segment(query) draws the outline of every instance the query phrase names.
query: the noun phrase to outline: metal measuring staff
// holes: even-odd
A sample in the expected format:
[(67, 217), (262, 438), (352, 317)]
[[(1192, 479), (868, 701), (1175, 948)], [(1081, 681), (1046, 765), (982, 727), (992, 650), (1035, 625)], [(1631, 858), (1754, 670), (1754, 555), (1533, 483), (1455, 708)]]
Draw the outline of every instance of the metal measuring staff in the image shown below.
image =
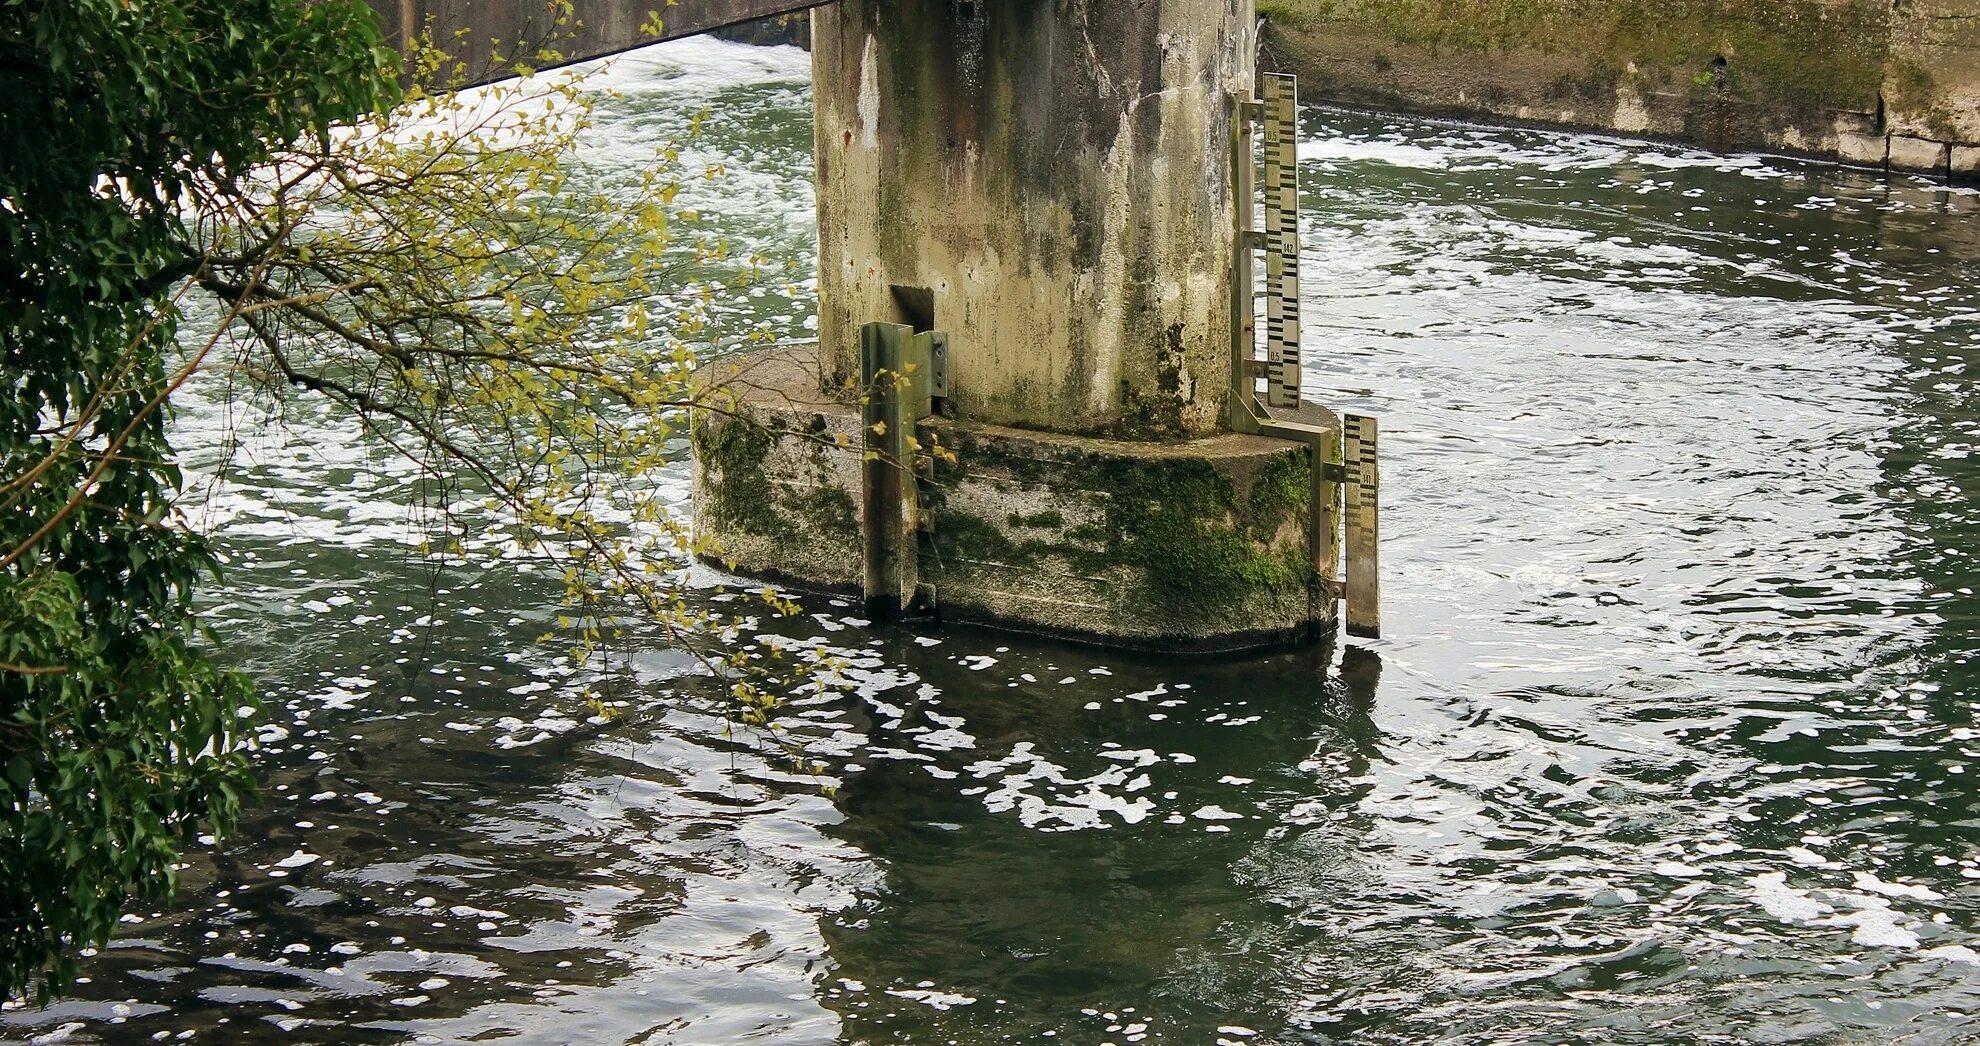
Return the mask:
[(1298, 228), (1299, 188), (1297, 145), (1296, 76), (1270, 73), (1261, 76), (1261, 102), (1263, 131), (1267, 312), (1267, 346), (1268, 406), (1283, 409), (1298, 407), (1301, 395), (1300, 245)]
[[(1339, 419), (1339, 430), (1300, 421), (1302, 385), (1299, 264), (1296, 78), (1286, 74), (1263, 74), (1257, 100), (1236, 98), (1232, 142), (1236, 236), (1232, 296), (1232, 391), (1229, 418), (1233, 430), (1304, 442), (1312, 449), (1313, 484), (1310, 527), (1311, 554), (1323, 597), (1345, 601), (1347, 631), (1354, 636), (1376, 638), (1380, 631), (1378, 426), (1374, 418), (1352, 415)], [(1255, 356), (1252, 251), (1265, 249), (1268, 332), (1266, 359)], [(1254, 177), (1264, 182), (1265, 230), (1253, 231)], [(1254, 126), (1262, 124), (1264, 141), (1262, 172), (1253, 167)], [(1254, 381), (1262, 374), (1267, 384), (1265, 404), (1257, 401)]]

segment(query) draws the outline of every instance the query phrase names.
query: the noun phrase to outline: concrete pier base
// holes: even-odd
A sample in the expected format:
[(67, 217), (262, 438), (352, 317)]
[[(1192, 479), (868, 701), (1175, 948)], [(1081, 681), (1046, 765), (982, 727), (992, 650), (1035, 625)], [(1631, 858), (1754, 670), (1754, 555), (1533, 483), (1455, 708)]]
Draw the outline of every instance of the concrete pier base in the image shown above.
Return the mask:
[[(1309, 450), (1282, 440), (1227, 433), (1170, 442), (1121, 441), (934, 417), (924, 424), (922, 443), (952, 452), (923, 483), (932, 529), (921, 537), (920, 572), (941, 617), (1122, 647), (1176, 651), (1242, 651), (1300, 643), (1333, 633), (1336, 602), (1313, 575), (1308, 547)], [(820, 391), (833, 366), (809, 346), (754, 353), (709, 365), (700, 376), (704, 388), (718, 391), (694, 417), (696, 534), (704, 558), (739, 574), (782, 582), (794, 588), (857, 595), (862, 583), (860, 414), (858, 404)], [(1314, 408), (1307, 413), (1338, 426), (1332, 415)]]

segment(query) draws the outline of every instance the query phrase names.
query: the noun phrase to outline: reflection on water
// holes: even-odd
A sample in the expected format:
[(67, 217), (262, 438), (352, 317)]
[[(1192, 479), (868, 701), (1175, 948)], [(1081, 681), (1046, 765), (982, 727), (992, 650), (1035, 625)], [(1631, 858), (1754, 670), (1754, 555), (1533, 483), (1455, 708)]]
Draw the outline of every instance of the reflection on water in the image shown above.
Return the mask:
[[(1966, 370), (1980, 343), (1980, 197), (1777, 160), (1711, 157), (1616, 141), (1321, 113), (1305, 144), (1309, 381), (1329, 403), (1382, 415), (1387, 436), (1387, 638), (1322, 670), (1308, 654), (1244, 661), (1145, 661), (985, 633), (875, 631), (828, 599), (765, 633), (842, 653), (853, 697), (798, 697), (791, 726), (829, 766), (835, 797), (722, 730), (699, 680), (657, 643), (632, 655), (638, 713), (607, 725), (584, 721), (544, 631), (556, 585), (515, 568), (430, 578), (408, 545), (418, 477), (303, 409), (272, 421), (241, 417), (235, 473), (208, 506), (234, 567), (215, 619), (268, 687), (267, 800), (239, 841), (192, 858), (176, 907), (137, 915), (69, 1002), (4, 1016), (9, 1034), (92, 1041), (995, 1042), (1954, 1042), (1980, 1035), (1980, 734), (1972, 720), (1978, 413)], [(706, 105), (716, 115), (695, 149), (738, 172), (696, 203), (771, 257), (809, 253), (810, 156), (802, 54), (693, 41), (642, 52), (616, 66), (590, 159), (607, 182)], [(196, 452), (214, 461), (230, 419), (211, 401), (181, 418)], [(768, 289), (748, 307), (797, 336), (809, 322), (792, 297)]]

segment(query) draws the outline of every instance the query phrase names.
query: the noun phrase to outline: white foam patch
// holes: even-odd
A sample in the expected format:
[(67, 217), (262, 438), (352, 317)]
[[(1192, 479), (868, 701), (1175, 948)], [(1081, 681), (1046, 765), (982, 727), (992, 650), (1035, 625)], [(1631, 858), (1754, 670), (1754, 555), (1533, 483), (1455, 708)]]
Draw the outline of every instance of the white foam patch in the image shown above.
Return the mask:
[(586, 82), (595, 89), (625, 92), (662, 91), (678, 95), (718, 92), (738, 86), (768, 84), (809, 85), (813, 60), (808, 52), (794, 46), (766, 47), (721, 40), (711, 36), (700, 35), (632, 50), (614, 58), (577, 67), (585, 70), (598, 69)]
[(1858, 906), (1854, 911), (1841, 912), (1821, 920), (1815, 924), (1851, 929), (1851, 941), (1858, 946), (1870, 948), (1917, 949), (1921, 940), (1913, 928), (1920, 922), (1894, 910), (1886, 900), (1872, 896), (1860, 896), (1855, 899)]
[(1038, 754), (1033, 742), (1020, 742), (1005, 758), (981, 760), (966, 767), (965, 774), (978, 779), (996, 778), (997, 786), (982, 792), (982, 803), (992, 813), (1015, 812), (1022, 825), (1041, 831), (1068, 831), (1104, 829), (1120, 824), (1131, 825), (1146, 821), (1158, 811), (1153, 798), (1138, 794), (1149, 787), (1147, 776), (1133, 772), (1143, 763), (1136, 757), (1134, 766), (1113, 767), (1085, 777), (1073, 777), (1065, 767)]
[(969, 996), (926, 989), (888, 989), (886, 993), (891, 996), (913, 1001), (940, 1011), (958, 1007), (973, 1005), (978, 999)]
[(1374, 142), (1344, 138), (1305, 139), (1297, 146), (1297, 156), (1302, 162), (1312, 161), (1356, 163), (1379, 163), (1394, 166), (1433, 170), (1449, 169), (1454, 161), (1448, 152), (1397, 142), (1378, 141)]
[[(1771, 871), (1748, 878), (1750, 900), (1777, 920), (1790, 924), (1849, 930), (1851, 943), (1859, 947), (1918, 950), (1923, 942), (1919, 931), (1928, 920), (1895, 907), (1893, 899), (1910, 901), (1943, 899), (1935, 890), (1885, 882), (1870, 873), (1854, 872), (1851, 877), (1859, 890), (1789, 886), (1787, 871)], [(1938, 957), (1959, 962), (1961, 951), (1943, 952), (1944, 948), (1963, 949), (1963, 945), (1944, 945)]]
[(1852, 874), (1856, 888), (1887, 897), (1927, 901), (1944, 900), (1944, 895), (1928, 887), (1916, 885), (1892, 883), (1883, 880), (1873, 874), (1859, 871)]
[(1748, 879), (1754, 902), (1774, 918), (1787, 922), (1811, 922), (1834, 909), (1812, 898), (1807, 891), (1786, 886), (1786, 872), (1770, 872)]
[(1952, 963), (1980, 966), (1980, 953), (1970, 947), (1962, 945), (1944, 945), (1920, 950), (1920, 956)]

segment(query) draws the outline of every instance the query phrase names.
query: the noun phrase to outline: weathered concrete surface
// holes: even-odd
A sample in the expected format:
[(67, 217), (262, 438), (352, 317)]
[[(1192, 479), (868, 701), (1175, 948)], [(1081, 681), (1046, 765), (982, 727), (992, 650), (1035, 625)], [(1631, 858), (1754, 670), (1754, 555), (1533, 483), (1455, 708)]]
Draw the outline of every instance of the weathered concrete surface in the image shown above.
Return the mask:
[[(519, 59), (539, 68), (605, 56), (640, 46), (809, 9), (828, 0), (574, 0), (571, 20), (560, 20), (551, 0), (367, 0), (378, 14), (386, 40), (402, 47), (411, 32), (426, 31), (462, 67), (470, 83), (507, 77), (509, 62)], [(545, 63), (535, 55), (546, 46), (560, 53), (560, 61)], [(657, 18), (660, 31), (650, 32)]]
[(858, 593), (863, 582), (863, 546), (860, 523), (862, 421), (858, 406), (822, 394), (817, 352), (815, 347), (749, 353), (709, 364), (696, 375), (697, 399), (708, 405), (693, 412), (690, 430), (694, 461), (693, 520), (695, 539), (712, 543), (703, 556), (735, 571), (811, 589)]
[(714, 30), (712, 35), (721, 39), (761, 46), (793, 45), (809, 51), (811, 38), (811, 18), (807, 12), (764, 18)]
[(1891, 55), (1885, 86), (1891, 133), (1963, 146), (1980, 145), (1980, 0), (1906, 0), (1894, 4)]
[(1716, 148), (1764, 148), (1945, 174), (1952, 150), (1980, 144), (1980, 0), (1527, 0), (1474, 0), (1461, 4), (1413, 0), (1259, 0), (1268, 63), (1301, 74), (1303, 91), (1312, 99), (1379, 108), (1514, 120), (1672, 138)]
[[(1316, 592), (1307, 548), (1308, 457), (1306, 449), (1283, 441), (1230, 434), (1164, 443), (1107, 440), (936, 418), (926, 435), (957, 452), (957, 464), (939, 466), (931, 484), (933, 532), (923, 539), (919, 572), (935, 586), (943, 617), (1127, 647), (1169, 650), (1238, 650), (1295, 644), (1333, 632), (1335, 601)], [(859, 408), (819, 393), (821, 360), (815, 347), (752, 354), (704, 368), (702, 386), (731, 390), (694, 416), (696, 538), (714, 546), (708, 558), (734, 571), (807, 589), (857, 594), (862, 578), (859, 497)]]
[(1228, 272), (1233, 238), (1225, 92), (1255, 81), (1252, 0), (1054, 0), (844, 0), (813, 14), (816, 167), (820, 234), (820, 341), (838, 378), (857, 374), (857, 328), (874, 320), (905, 322), (951, 335), (950, 409), (962, 418), (1058, 431), (1159, 439), (1215, 430), (1228, 375)]

